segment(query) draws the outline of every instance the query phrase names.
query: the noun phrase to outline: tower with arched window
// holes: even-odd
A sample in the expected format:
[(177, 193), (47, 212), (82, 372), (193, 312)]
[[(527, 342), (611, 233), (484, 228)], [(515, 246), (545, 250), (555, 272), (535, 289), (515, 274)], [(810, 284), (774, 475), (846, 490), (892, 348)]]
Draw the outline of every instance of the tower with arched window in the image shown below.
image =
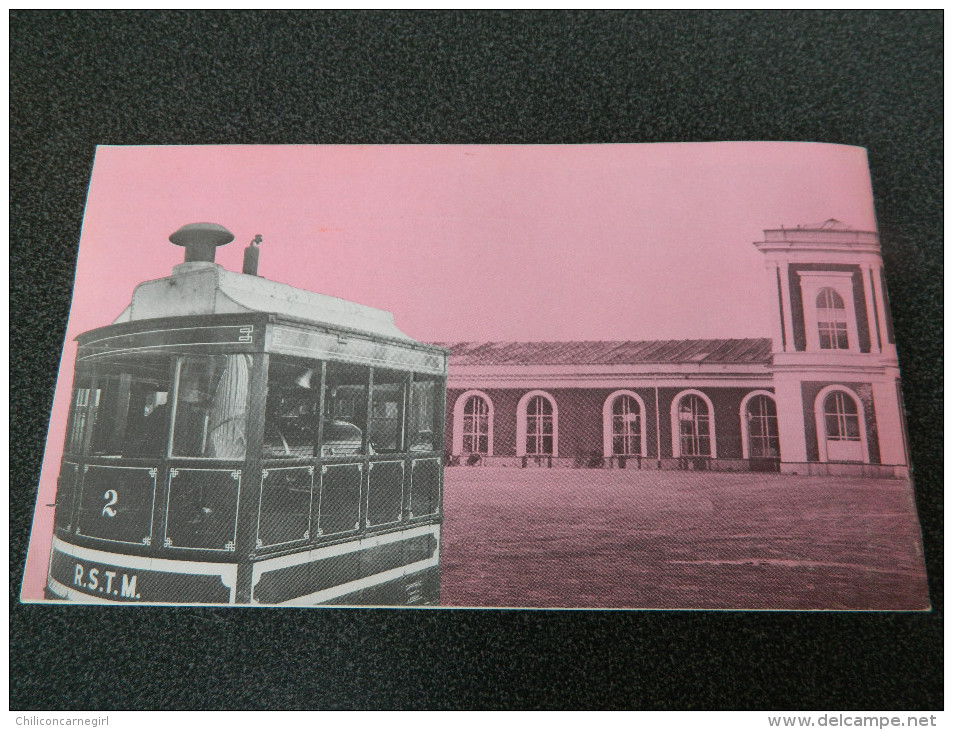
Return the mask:
[(831, 471), (831, 464), (876, 464), (893, 468), (898, 475), (906, 473), (908, 462), (903, 424), (896, 350), (887, 306), (878, 233), (871, 231), (859, 231), (833, 219), (819, 225), (765, 230), (763, 240), (753, 244), (764, 254), (770, 285), (777, 303), (772, 352), (772, 364), (782, 471), (796, 472)]

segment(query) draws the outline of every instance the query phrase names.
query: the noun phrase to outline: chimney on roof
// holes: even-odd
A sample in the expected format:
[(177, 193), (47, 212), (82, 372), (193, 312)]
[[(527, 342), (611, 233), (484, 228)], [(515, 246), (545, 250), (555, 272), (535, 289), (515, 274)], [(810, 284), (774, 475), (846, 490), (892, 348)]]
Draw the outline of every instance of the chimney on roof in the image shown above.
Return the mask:
[(230, 242), (234, 239), (234, 235), (221, 225), (210, 223), (192, 223), (182, 227), (170, 235), (169, 239), (173, 244), (185, 247), (185, 263), (196, 262), (202, 262), (215, 263), (215, 249)]
[(258, 247), (262, 242), (262, 236), (258, 233), (244, 251), (243, 269), (241, 273), (252, 276), (258, 276), (259, 249)]

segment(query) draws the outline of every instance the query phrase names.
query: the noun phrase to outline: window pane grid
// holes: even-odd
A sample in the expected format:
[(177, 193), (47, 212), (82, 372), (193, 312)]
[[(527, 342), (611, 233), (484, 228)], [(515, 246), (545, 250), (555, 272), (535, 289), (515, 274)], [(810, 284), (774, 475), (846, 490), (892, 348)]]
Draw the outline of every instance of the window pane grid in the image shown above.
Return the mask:
[(753, 458), (776, 458), (780, 454), (776, 408), (774, 402), (765, 395), (753, 397), (747, 406), (748, 433), (749, 443), (749, 456)]
[(612, 431), (612, 446), (613, 454), (622, 456), (641, 455), (641, 413), (637, 402), (630, 396), (622, 395), (613, 402)]
[(463, 429), (463, 451), (469, 453), (488, 454), (489, 414), (489, 407), (485, 400), (479, 396), (471, 396), (467, 401), (464, 408)]
[(849, 349), (847, 330), (847, 314), (843, 299), (837, 292), (830, 288), (824, 288), (818, 294), (816, 299), (817, 321), (820, 349)]
[(415, 373), (411, 387), (410, 412), (408, 419), (408, 426), (411, 451), (432, 451), (436, 448), (441, 430), (438, 395), (439, 395), (439, 383), (435, 378)]
[(678, 411), (681, 455), (686, 456), (711, 456), (710, 421), (707, 404), (700, 398), (694, 395), (688, 395), (681, 400)]
[(835, 391), (825, 399), (824, 414), (825, 426), (828, 440), (835, 441), (860, 441), (859, 416), (856, 405), (853, 400), (840, 391)]
[(553, 422), (552, 407), (548, 400), (542, 396), (533, 396), (527, 407), (527, 454), (536, 456), (553, 455)]
[(93, 406), (90, 402), (90, 388), (76, 388), (72, 419), (70, 425), (68, 443), (66, 451), (77, 454), (85, 452), (85, 436), (89, 431), (87, 424), (91, 418), (95, 420), (96, 409), (98, 406), (99, 390), (94, 391), (95, 395)]

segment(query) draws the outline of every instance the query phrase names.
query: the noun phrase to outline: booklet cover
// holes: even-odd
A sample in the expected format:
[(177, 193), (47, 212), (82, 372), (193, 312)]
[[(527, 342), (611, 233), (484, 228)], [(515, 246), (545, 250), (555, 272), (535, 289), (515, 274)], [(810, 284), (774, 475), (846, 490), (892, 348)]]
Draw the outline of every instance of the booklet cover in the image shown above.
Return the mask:
[(52, 412), (21, 599), (29, 602), (275, 606), (323, 605), (658, 609), (927, 610), (929, 605), (892, 330), (865, 150), (804, 142), (562, 146), (279, 146), (99, 147), (82, 229), (71, 312)]

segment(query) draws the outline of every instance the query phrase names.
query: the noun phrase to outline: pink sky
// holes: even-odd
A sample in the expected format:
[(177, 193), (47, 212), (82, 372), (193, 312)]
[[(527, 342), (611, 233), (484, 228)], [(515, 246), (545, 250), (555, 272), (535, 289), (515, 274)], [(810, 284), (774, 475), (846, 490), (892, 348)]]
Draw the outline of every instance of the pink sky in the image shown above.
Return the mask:
[[(775, 309), (762, 257), (750, 243), (761, 238), (763, 229), (817, 223), (833, 217), (861, 230), (876, 229), (865, 150), (859, 148), (801, 143), (708, 143), (692, 144), (549, 146), (240, 146), (98, 147), (83, 224), (73, 302), (40, 485), (39, 506), (54, 500), (77, 333), (110, 323), (124, 309), (139, 281), (166, 276), (184, 254), (167, 236), (184, 224), (203, 220), (225, 225), (237, 239), (220, 250), (217, 261), (230, 270), (241, 270), (242, 249), (257, 233), (263, 236), (259, 273), (271, 279), (392, 311), (399, 329), (422, 341), (770, 337)], [(52, 523), (52, 509), (41, 506), (35, 516), (23, 598), (41, 599)]]

